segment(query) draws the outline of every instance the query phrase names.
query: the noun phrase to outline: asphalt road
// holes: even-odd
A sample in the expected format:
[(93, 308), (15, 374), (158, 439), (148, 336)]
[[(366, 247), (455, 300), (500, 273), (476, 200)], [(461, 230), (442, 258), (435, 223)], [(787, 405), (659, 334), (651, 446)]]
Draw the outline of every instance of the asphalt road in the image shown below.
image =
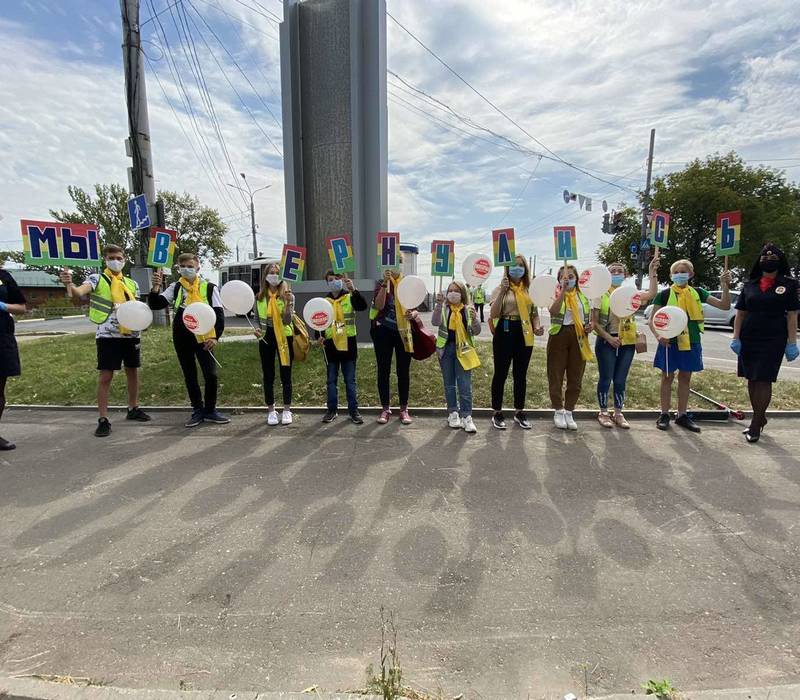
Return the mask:
[(682, 689), (792, 683), (800, 680), (800, 463), (800, 423), (774, 418), (760, 444), (748, 447), (735, 424), (708, 426), (700, 437), (677, 430), (659, 434), (648, 419), (627, 432), (604, 430), (593, 421), (582, 422), (579, 433), (558, 432), (545, 420), (530, 430), (489, 431), (483, 419), (475, 436), (449, 430), (442, 419), (419, 419), (411, 426), (319, 422), (319, 416), (302, 415), (291, 428), (267, 428), (260, 413), (235, 416), (231, 426), (180, 427), (184, 413), (161, 413), (149, 424), (131, 424), (114, 415), (114, 434), (102, 442), (90, 435), (95, 418), (91, 412), (11, 411), (2, 424), (3, 434), (18, 441), (18, 451), (0, 455), (0, 675), (71, 674), (125, 686), (254, 690), (346, 689), (361, 686), (366, 665), (379, 662), (379, 607), (396, 611), (403, 676), (414, 685), (468, 698), (560, 698), (566, 693), (630, 692), (648, 678), (668, 677)]

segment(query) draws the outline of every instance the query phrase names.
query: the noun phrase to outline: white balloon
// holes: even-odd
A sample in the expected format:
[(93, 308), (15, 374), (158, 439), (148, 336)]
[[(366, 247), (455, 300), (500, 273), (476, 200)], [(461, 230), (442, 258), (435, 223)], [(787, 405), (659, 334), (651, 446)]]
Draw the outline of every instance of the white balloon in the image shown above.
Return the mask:
[(255, 296), (251, 286), (241, 280), (231, 280), (220, 288), (220, 296), (224, 307), (233, 313), (240, 315), (248, 314), (252, 310), (255, 300)]
[(117, 309), (117, 319), (120, 325), (133, 331), (143, 331), (151, 325), (153, 318), (152, 311), (147, 304), (140, 301), (131, 300), (123, 303)]
[(558, 284), (556, 277), (549, 275), (539, 275), (532, 280), (530, 287), (530, 295), (533, 302), (537, 307), (547, 307), (551, 306), (554, 300)]
[(213, 308), (209, 305), (203, 302), (195, 302), (186, 306), (182, 316), (183, 322), (187, 329), (196, 335), (204, 335), (210, 331), (214, 326), (216, 321), (216, 314)]
[(485, 282), (491, 274), (493, 268), (492, 263), (492, 258), (486, 255), (474, 253), (467, 256), (462, 265), (462, 271), (465, 281), (472, 286), (476, 286)]
[(660, 337), (669, 338), (673, 338), (678, 336), (685, 330), (688, 324), (688, 317), (685, 311), (679, 307), (671, 306), (665, 306), (655, 312), (652, 323), (654, 328)]
[(619, 318), (625, 318), (634, 314), (638, 311), (641, 305), (641, 292), (634, 287), (630, 286), (621, 286), (613, 291), (609, 299), (610, 309), (613, 314)]
[(303, 309), (303, 316), (306, 322), (311, 329), (321, 332), (330, 327), (333, 321), (334, 313), (332, 304), (326, 298), (311, 298), (305, 305)]
[(427, 291), (423, 280), (417, 276), (410, 275), (403, 277), (397, 288), (397, 298), (402, 306), (407, 310), (416, 308), (424, 301), (427, 295)]
[(584, 270), (579, 277), (578, 284), (582, 292), (590, 299), (595, 299), (599, 298), (608, 290), (611, 285), (611, 275), (607, 267), (602, 265), (597, 265)]

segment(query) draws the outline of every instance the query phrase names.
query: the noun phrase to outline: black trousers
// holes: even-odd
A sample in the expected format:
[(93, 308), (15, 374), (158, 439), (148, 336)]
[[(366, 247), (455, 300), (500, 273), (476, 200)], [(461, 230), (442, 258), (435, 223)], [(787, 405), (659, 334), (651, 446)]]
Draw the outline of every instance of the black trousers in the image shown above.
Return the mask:
[(480, 320), (483, 324), (484, 320), (484, 303), (476, 303), (475, 306), (476, 310), (479, 312)]
[[(276, 361), (280, 364), (279, 352), (272, 328), (269, 328), (263, 339), (258, 342), (262, 371), (265, 402), (267, 406), (273, 406), (275, 402), (274, 394), (275, 368)], [(287, 338), (289, 351), (290, 362), (289, 366), (280, 366), (280, 379), (281, 383), (284, 406), (290, 406), (292, 401), (292, 364), (294, 355), (292, 338)]]
[[(218, 385), (217, 366), (209, 351), (203, 349), (202, 343), (198, 343), (196, 337), (187, 331), (183, 332), (173, 332), (173, 343), (183, 373), (188, 394), (193, 409), (209, 412), (216, 410), (218, 391)], [(203, 375), (205, 387), (205, 397), (203, 397), (198, 380), (197, 364), (199, 364)]]
[(396, 360), (396, 372), (398, 384), (399, 403), (401, 407), (407, 407), (409, 398), (411, 354), (406, 351), (399, 331), (387, 328), (381, 325), (374, 325), (371, 332), (376, 358), (378, 391), (382, 407), (390, 407), (390, 378), (393, 353)]
[(520, 321), (507, 321), (499, 318), (493, 340), (494, 373), (491, 384), (492, 407), (496, 412), (502, 409), (504, 389), (509, 370), (513, 362), (513, 382), (514, 408), (519, 411), (525, 408), (527, 373), (533, 348), (525, 345), (524, 337)]

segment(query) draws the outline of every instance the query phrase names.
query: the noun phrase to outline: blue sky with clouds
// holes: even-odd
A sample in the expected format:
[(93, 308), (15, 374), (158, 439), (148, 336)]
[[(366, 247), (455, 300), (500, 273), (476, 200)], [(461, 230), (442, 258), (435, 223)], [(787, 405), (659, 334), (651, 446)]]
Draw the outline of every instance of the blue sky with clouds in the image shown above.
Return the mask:
[[(524, 134), (440, 65), (394, 22), (388, 22), (390, 119), (390, 228), (424, 249), (433, 238), (456, 238), (457, 262), (470, 252), (488, 252), (492, 227), (515, 226), (520, 251), (551, 264), (553, 224), (576, 224), (582, 263), (588, 264), (602, 238), (600, 200), (631, 203), (644, 182), (649, 129), (656, 128), (656, 175), (677, 168), (689, 158), (735, 149), (746, 158), (785, 168), (793, 180), (800, 172), (800, 14), (791, 0), (693, 2), (649, 0), (584, 0), (580, 2), (453, 0), (388, 0), (393, 15), (529, 133)], [(225, 216), (231, 245), (248, 232), (248, 215), (238, 193), (225, 185), (243, 170), (254, 185), (273, 185), (256, 197), (262, 249), (275, 253), (286, 238), (281, 160), (269, 140), (281, 147), (277, 22), (283, 14), (280, 0), (183, 0), (167, 11), (168, 0), (142, 0), (143, 23), (155, 7), (160, 19), (144, 25), (155, 171), (159, 187), (194, 193)], [(68, 207), (67, 184), (89, 187), (96, 182), (126, 182), (126, 126), (117, 0), (21, 0), (0, 4), (0, 169), (0, 248), (19, 247), (19, 218), (47, 218), (47, 209)], [(543, 145), (614, 186), (539, 156)], [(564, 188), (593, 197), (592, 213), (561, 199)], [(212, 104), (199, 92), (193, 67), (199, 61)], [(222, 139), (208, 116), (213, 105)]]

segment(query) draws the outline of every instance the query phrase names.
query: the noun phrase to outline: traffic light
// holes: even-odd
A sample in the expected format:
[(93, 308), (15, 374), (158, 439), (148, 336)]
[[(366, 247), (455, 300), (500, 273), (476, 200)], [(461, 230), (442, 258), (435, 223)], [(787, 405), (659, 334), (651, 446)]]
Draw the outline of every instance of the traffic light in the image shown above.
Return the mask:
[(614, 212), (613, 216), (612, 233), (615, 234), (619, 233), (622, 229), (622, 212)]
[(602, 232), (607, 234), (611, 234), (610, 223), (610, 216), (606, 213), (603, 217)]

